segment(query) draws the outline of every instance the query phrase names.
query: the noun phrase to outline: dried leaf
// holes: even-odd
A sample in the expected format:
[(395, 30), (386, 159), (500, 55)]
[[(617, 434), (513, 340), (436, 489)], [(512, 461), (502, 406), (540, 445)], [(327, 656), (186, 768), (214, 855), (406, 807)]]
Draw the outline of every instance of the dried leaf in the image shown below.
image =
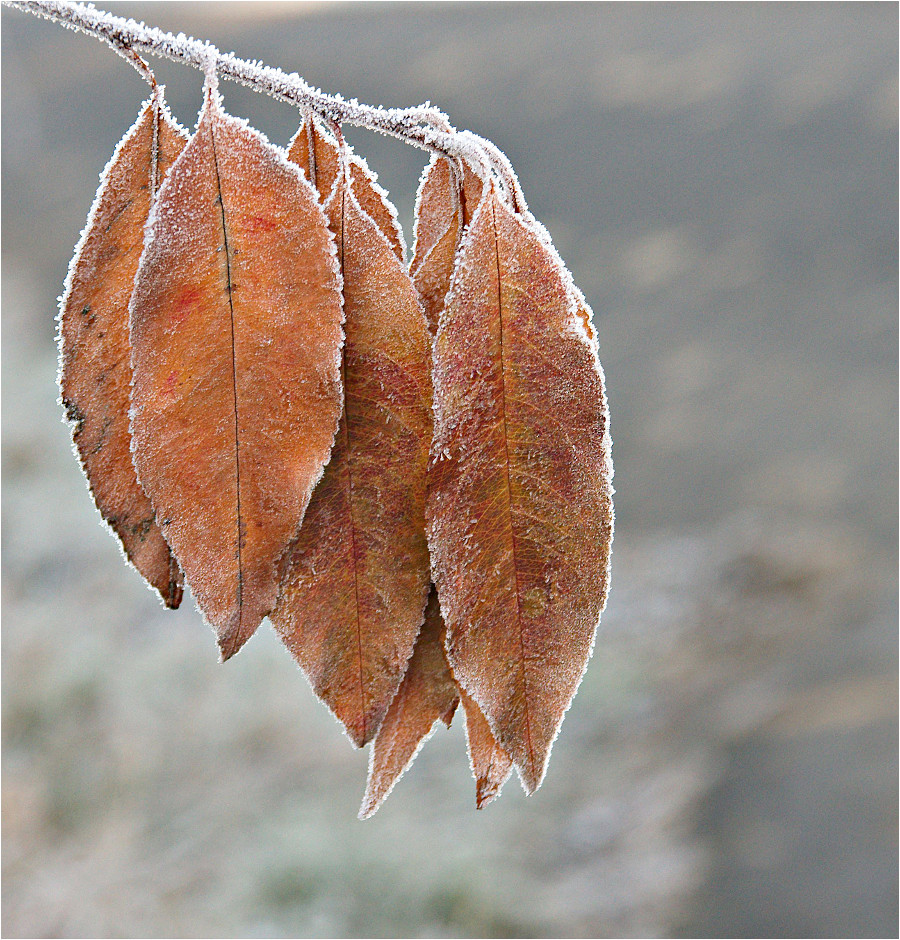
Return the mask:
[(413, 760), (439, 719), (449, 726), (459, 700), (456, 686), (447, 663), (444, 647), (444, 626), (441, 618), (436, 592), (431, 589), (424, 622), (405, 676), (372, 744), (366, 793), (359, 814), (361, 819), (369, 817), (376, 811)]
[(493, 733), (478, 705), (464, 690), (460, 688), (460, 699), (464, 707), (466, 733), (471, 766), (476, 782), (476, 808), (482, 809), (496, 798), (511, 774), (513, 766), (512, 761), (503, 749), (497, 743)]
[(448, 656), (455, 678), (478, 703), (504, 751), (512, 758), (529, 793), (541, 783), (553, 740), (584, 671), (607, 592), (612, 520), (612, 471), (602, 375), (594, 337), (585, 328), (586, 307), (540, 225), (506, 207), (492, 186), (484, 195), (462, 245), (450, 294), (441, 316), (434, 357), (435, 437), (429, 484), (429, 541), (433, 570), (448, 631)]
[[(432, 332), (436, 332), (440, 314), (450, 285), (459, 243), (481, 197), (483, 186), (481, 179), (464, 162), (461, 175), (458, 166), (445, 158), (434, 156), (423, 174), (416, 200), (414, 254), (410, 267), (412, 276), (420, 295)], [(476, 805), (480, 809), (496, 797), (511, 772), (512, 762), (496, 742), (488, 724), (474, 700), (460, 687), (459, 692), (466, 711), (466, 730), (471, 765), (476, 781)]]
[[(305, 121), (290, 144), (289, 159), (301, 167), (309, 180), (318, 191), (326, 207), (336, 196), (336, 186), (342, 173), (340, 151), (333, 139), (324, 135), (318, 130), (314, 121)], [(405, 246), (395, 207), (390, 203), (387, 192), (377, 183), (377, 178), (365, 162), (354, 154), (350, 154), (350, 168), (353, 192), (361, 208), (372, 220), (386, 237), (398, 259), (402, 262), (405, 254)]]
[(224, 114), (213, 90), (208, 89), (196, 133), (171, 170), (159, 194), (135, 286), (131, 312), (134, 375), (132, 428), (135, 466), (205, 618), (216, 628), (223, 659), (237, 651), (275, 604), (284, 552), (296, 535), (312, 491), (330, 451), (341, 410), (340, 353), (342, 339), (339, 282), (332, 241), (316, 195), (297, 168), (243, 122)]
[(128, 306), (144, 241), (144, 229), (159, 183), (188, 140), (184, 132), (171, 120), (158, 88), (144, 105), (136, 121), (119, 144), (105, 172), (70, 268), (59, 317), (61, 397), (72, 425), (73, 440), (98, 509), (119, 539), (127, 557), (161, 596), (167, 607), (178, 608), (183, 595), (182, 575), (156, 521), (151, 502), (139, 484), (132, 461), (128, 413), (132, 374), (130, 356)]
[[(271, 619), (318, 694), (344, 725), (352, 741), (360, 747), (374, 737), (402, 679), (422, 621), (429, 584), (429, 565), (424, 529), (426, 471), (431, 434), (430, 338), (414, 287), (386, 237), (362, 209), (356, 194), (369, 185), (366, 175), (355, 178), (349, 189), (340, 177), (325, 200), (342, 265), (346, 339), (343, 362), (345, 407), (331, 460), (312, 499), (285, 576), (281, 601)], [(330, 165), (326, 146), (316, 165)], [(337, 148), (316, 131), (317, 142)], [(319, 177), (320, 184), (328, 185), (329, 176)], [(308, 139), (302, 129), (295, 141)]]
[(440, 312), (450, 285), (457, 251), (463, 232), (480, 200), (483, 184), (467, 165), (463, 165), (462, 186), (459, 185), (460, 172), (448, 159), (434, 157), (422, 177), (416, 203), (414, 249), (410, 272), (420, 296), (432, 334), (436, 331)]

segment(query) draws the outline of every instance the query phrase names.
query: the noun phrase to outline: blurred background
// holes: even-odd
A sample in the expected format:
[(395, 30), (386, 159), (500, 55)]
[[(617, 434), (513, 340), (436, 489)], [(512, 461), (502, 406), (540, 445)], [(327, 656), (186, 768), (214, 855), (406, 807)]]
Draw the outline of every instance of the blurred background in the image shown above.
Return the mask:
[[(434, 100), (456, 125), (490, 137), (512, 158), (533, 211), (546, 225), (592, 306), (609, 387), (618, 496), (612, 592), (589, 671), (562, 728), (543, 788), (527, 801), (513, 778), (499, 802), (476, 814), (461, 725), (437, 732), (375, 818), (357, 822), (367, 756), (352, 749), (266, 625), (228, 665), (218, 665), (214, 637), (188, 602), (176, 614), (163, 611), (106, 533), (84, 485), (56, 399), (55, 302), (103, 167), (146, 95), (138, 75), (100, 43), (19, 12), (2, 9), (3, 769), (3, 936), (499, 936), (888, 936), (897, 934), (897, 10), (895, 4), (803, 5), (107, 3), (109, 9), (302, 74), (313, 86), (393, 107)], [(410, 242), (413, 198), (427, 155), (387, 138), (352, 129), (347, 133), (391, 192)], [(299, 122), (290, 108), (226, 82), (225, 106), (285, 145)], [(201, 97), (197, 71), (153, 61), (177, 118), (192, 128)]]

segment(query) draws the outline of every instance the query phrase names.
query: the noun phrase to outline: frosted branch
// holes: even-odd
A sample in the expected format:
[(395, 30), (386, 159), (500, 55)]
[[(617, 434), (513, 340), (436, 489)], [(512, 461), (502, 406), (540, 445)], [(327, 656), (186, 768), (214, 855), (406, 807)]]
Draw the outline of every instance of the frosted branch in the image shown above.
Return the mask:
[(217, 74), (299, 108), (305, 114), (315, 112), (328, 123), (345, 123), (366, 128), (399, 138), (419, 148), (483, 165), (485, 160), (504, 181), (507, 190), (516, 192), (518, 186), (506, 159), (499, 160), (497, 147), (485, 148), (480, 137), (455, 131), (444, 113), (427, 102), (417, 107), (403, 109), (374, 107), (312, 88), (300, 76), (221, 52), (212, 44), (194, 39), (181, 33), (177, 35), (99, 10), (90, 5), (60, 0), (1, 0), (5, 5), (43, 17), (106, 42), (133, 63), (137, 51), (193, 66), (207, 73), (212, 62)]

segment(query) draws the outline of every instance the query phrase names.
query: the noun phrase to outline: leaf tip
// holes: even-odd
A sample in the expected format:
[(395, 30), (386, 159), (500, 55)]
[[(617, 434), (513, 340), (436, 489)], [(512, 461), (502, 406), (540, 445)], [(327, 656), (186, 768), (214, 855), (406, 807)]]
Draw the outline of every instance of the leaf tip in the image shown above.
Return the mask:
[(377, 725), (373, 722), (368, 722), (363, 719), (356, 721), (351, 721), (344, 724), (345, 733), (355, 747), (361, 749), (370, 743), (374, 738), (378, 729)]
[(533, 795), (540, 787), (544, 779), (546, 767), (546, 762), (540, 765), (534, 761), (530, 761), (523, 766), (517, 765), (517, 769), (521, 784), (527, 796)]
[(459, 704), (459, 699), (457, 696), (439, 717), (447, 728), (451, 727), (452, 720)]
[(174, 610), (179, 608), (183, 599), (183, 585), (176, 580), (169, 581), (168, 589), (161, 593), (164, 605), (167, 609)]
[(376, 795), (367, 790), (358, 813), (358, 819), (362, 821), (366, 820), (372, 817), (379, 808), (382, 802)]
[(220, 663), (224, 663), (234, 656), (242, 647), (248, 637), (242, 635), (236, 631), (231, 631), (225, 634), (217, 633), (217, 639), (220, 655)]
[(160, 595), (164, 605), (168, 609), (173, 610), (178, 608), (183, 601), (184, 587), (183, 575), (177, 561), (170, 550), (168, 560), (168, 579), (160, 582), (154, 582), (154, 586)]
[(476, 791), (476, 810), (482, 810), (497, 798), (500, 792), (499, 788), (492, 784), (490, 785), (485, 781), (478, 780)]

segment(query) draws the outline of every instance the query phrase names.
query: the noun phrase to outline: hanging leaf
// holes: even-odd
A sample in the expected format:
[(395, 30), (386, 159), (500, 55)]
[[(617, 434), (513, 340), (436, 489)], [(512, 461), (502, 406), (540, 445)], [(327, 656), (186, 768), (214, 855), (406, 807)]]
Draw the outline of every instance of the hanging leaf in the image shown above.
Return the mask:
[(406, 673), (372, 745), (366, 793), (359, 814), (361, 819), (368, 818), (376, 811), (413, 760), (439, 719), (449, 726), (459, 701), (457, 689), (447, 663), (444, 647), (444, 626), (441, 617), (436, 593), (432, 587), (426, 610), (425, 619)]
[(215, 90), (208, 88), (195, 135), (170, 171), (154, 210), (132, 300), (131, 319), (134, 373), (132, 428), (135, 466), (203, 613), (216, 630), (223, 659), (235, 653), (275, 605), (284, 552), (297, 533), (314, 486), (329, 455), (341, 410), (340, 351), (342, 339), (339, 281), (332, 241), (315, 192), (296, 168), (245, 123), (223, 113)]
[[(346, 339), (343, 358), (345, 406), (330, 463), (314, 494), (291, 557), (273, 623), (320, 697), (344, 725), (352, 741), (360, 747), (373, 738), (402, 679), (421, 625), (429, 586), (429, 565), (424, 529), (426, 471), (431, 434), (430, 338), (414, 287), (387, 236), (363, 210), (357, 195), (372, 185), (363, 165), (348, 187), (345, 177), (319, 171), (332, 166), (339, 145), (314, 129), (311, 133), (318, 175), (342, 267)], [(292, 154), (309, 140), (306, 126), (295, 137)]]
[[(309, 180), (318, 191), (325, 205), (329, 205), (337, 196), (338, 183), (344, 184), (340, 150), (335, 141), (318, 130), (314, 121), (306, 120), (296, 134), (289, 147), (289, 159), (301, 167)], [(377, 178), (362, 158), (350, 152), (349, 159), (353, 193), (362, 209), (373, 221), (388, 241), (398, 260), (403, 261), (405, 252), (403, 236), (397, 217), (396, 209), (389, 200), (387, 192), (377, 183)]]
[(553, 740), (590, 657), (595, 630), (606, 598), (612, 523), (612, 471), (602, 373), (586, 307), (540, 225), (506, 207), (492, 185), (484, 194), (461, 247), (450, 295), (442, 313), (434, 353), (435, 435), (429, 485), (429, 539), (434, 575), (448, 632), (448, 657), (455, 677), (481, 708), (503, 750), (513, 759), (529, 793), (540, 785)]
[(476, 781), (476, 808), (482, 809), (496, 798), (511, 774), (513, 766), (511, 759), (497, 743), (492, 731), (477, 704), (461, 687), (459, 693), (464, 710), (467, 741), (472, 771)]
[(410, 272), (419, 294), (432, 334), (436, 331), (440, 312), (450, 285), (457, 251), (464, 229), (468, 225), (481, 197), (483, 183), (464, 162), (462, 172), (446, 158), (433, 157), (421, 180), (416, 202), (414, 249)]
[(72, 425), (74, 443), (98, 510), (119, 539), (127, 558), (159, 593), (167, 607), (177, 608), (182, 599), (182, 575), (157, 523), (150, 500), (139, 485), (132, 461), (128, 418), (131, 378), (128, 306), (144, 240), (144, 228), (160, 181), (186, 144), (187, 135), (171, 120), (158, 87), (118, 146), (101, 179), (101, 183), (69, 271), (59, 316), (61, 397)]
[[(483, 182), (463, 160), (462, 168), (445, 158), (434, 156), (423, 174), (416, 200), (414, 254), (410, 269), (421, 298), (432, 333), (436, 332), (440, 314), (450, 285), (460, 240), (473, 215), (482, 194)], [(466, 710), (466, 731), (473, 773), (476, 779), (477, 808), (481, 808), (496, 797), (511, 772), (512, 763), (496, 742), (489, 726), (474, 701), (460, 688), (460, 694)]]

